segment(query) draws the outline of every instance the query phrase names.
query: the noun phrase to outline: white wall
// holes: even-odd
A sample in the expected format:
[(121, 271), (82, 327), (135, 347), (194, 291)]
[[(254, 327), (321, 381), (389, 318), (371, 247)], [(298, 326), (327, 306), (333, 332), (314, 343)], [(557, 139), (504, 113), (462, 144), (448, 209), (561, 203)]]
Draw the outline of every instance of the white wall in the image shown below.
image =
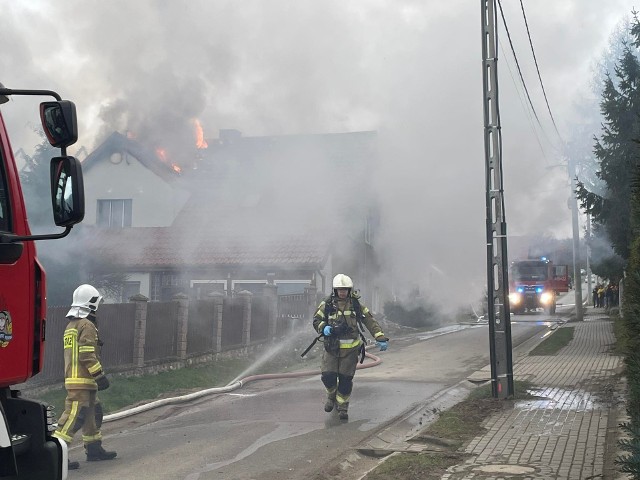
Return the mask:
[(160, 177), (147, 168), (131, 155), (123, 154), (123, 159), (117, 164), (111, 163), (108, 158), (95, 162), (84, 174), (85, 199), (86, 211), (83, 223), (89, 225), (95, 225), (97, 213), (97, 199), (132, 199), (132, 227), (140, 227), (169, 226), (185, 203), (189, 196), (188, 192), (173, 187)]

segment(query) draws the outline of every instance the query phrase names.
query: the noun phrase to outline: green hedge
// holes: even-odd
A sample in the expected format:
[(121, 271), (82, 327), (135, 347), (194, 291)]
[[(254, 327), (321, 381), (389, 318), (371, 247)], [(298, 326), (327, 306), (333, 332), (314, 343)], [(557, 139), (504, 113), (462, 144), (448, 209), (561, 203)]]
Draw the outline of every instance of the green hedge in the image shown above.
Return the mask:
[(627, 410), (629, 421), (621, 426), (628, 433), (629, 439), (620, 442), (620, 447), (627, 453), (618, 457), (616, 462), (622, 472), (629, 473), (635, 478), (640, 478), (640, 353), (640, 301), (640, 237), (632, 241), (629, 260), (627, 266), (627, 274), (624, 281), (624, 297), (622, 307), (622, 318), (618, 322), (616, 329), (617, 347), (618, 351), (624, 355), (628, 387)]

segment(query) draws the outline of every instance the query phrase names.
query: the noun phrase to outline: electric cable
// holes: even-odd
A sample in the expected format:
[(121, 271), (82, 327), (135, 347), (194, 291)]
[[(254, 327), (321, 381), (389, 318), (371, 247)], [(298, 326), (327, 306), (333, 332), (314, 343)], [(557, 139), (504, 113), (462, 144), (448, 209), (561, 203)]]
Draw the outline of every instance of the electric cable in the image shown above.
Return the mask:
[(519, 89), (510, 66), (506, 59), (506, 55), (501, 41), (499, 41), (500, 47), (502, 51), (505, 56), (505, 64), (513, 83), (521, 105), (523, 109), (527, 114), (527, 117), (529, 121), (529, 124), (533, 132), (540, 149), (543, 157), (546, 163), (549, 164), (549, 160), (547, 157), (541, 142), (538, 132), (535, 127), (531, 113), (526, 104)]
[(528, 89), (524, 80), (523, 76), (517, 56), (515, 50), (507, 24), (503, 9), (500, 0), (498, 0), (498, 4), (503, 23), (507, 36), (517, 69), (518, 73), (528, 100), (535, 118), (542, 131), (544, 132), (544, 129), (540, 121), (530, 96)]
[(527, 18), (523, 4), (523, 0), (520, 0), (520, 3), (523, 16), (527, 33), (528, 38), (532, 53), (536, 69), (542, 90), (549, 114), (556, 132), (562, 143), (564, 144), (564, 142), (557, 127), (554, 117), (551, 111), (550, 107), (546, 93), (541, 76), (539, 67), (535, 53), (533, 45)]

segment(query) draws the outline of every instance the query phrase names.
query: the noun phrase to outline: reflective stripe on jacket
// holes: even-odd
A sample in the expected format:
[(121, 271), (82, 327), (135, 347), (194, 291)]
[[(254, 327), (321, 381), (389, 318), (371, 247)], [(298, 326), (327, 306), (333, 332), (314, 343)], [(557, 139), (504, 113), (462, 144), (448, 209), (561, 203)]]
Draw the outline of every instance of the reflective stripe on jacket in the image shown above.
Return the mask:
[[(352, 303), (352, 297), (343, 300), (335, 299), (335, 307), (331, 313), (325, 319), (325, 310), (326, 300), (321, 302), (314, 316), (313, 323), (314, 329), (321, 334), (326, 325), (330, 325), (335, 328), (340, 325), (345, 325), (348, 327), (344, 331), (338, 334), (340, 351), (347, 350), (359, 347), (362, 343), (359, 332), (355, 310)], [(362, 314), (361, 321), (373, 337), (377, 339), (384, 336), (382, 329), (367, 307), (361, 304), (360, 306)]]
[(64, 338), (65, 385), (66, 389), (76, 389), (97, 390), (96, 378), (104, 373), (99, 359), (98, 342), (98, 332), (96, 327), (89, 319), (71, 319), (64, 332)]

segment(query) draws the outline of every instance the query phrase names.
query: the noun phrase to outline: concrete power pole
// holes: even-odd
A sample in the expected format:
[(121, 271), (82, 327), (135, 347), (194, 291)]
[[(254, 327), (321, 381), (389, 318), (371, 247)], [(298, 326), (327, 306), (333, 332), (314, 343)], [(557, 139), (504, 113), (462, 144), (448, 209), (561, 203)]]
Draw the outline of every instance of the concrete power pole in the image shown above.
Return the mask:
[(578, 208), (576, 192), (577, 188), (577, 179), (576, 174), (575, 163), (569, 156), (568, 167), (570, 178), (570, 182), (572, 190), (570, 199), (572, 214), (573, 252), (574, 287), (575, 309), (576, 321), (583, 321), (582, 294), (582, 284), (580, 268), (580, 237), (578, 217)]
[(481, 0), (482, 8), (483, 99), (484, 111), (484, 137), (486, 178), (486, 214), (488, 319), (490, 339), (490, 356), (492, 391), (493, 398), (508, 398), (514, 395), (510, 314), (508, 295), (508, 268), (506, 224), (504, 206), (501, 154), (502, 150), (499, 117), (497, 66), (497, 40), (495, 0)]
[(586, 234), (587, 242), (586, 266), (587, 284), (587, 305), (593, 306), (591, 291), (592, 293), (592, 278), (590, 262), (591, 262), (591, 218), (590, 214), (587, 214), (587, 229)]

